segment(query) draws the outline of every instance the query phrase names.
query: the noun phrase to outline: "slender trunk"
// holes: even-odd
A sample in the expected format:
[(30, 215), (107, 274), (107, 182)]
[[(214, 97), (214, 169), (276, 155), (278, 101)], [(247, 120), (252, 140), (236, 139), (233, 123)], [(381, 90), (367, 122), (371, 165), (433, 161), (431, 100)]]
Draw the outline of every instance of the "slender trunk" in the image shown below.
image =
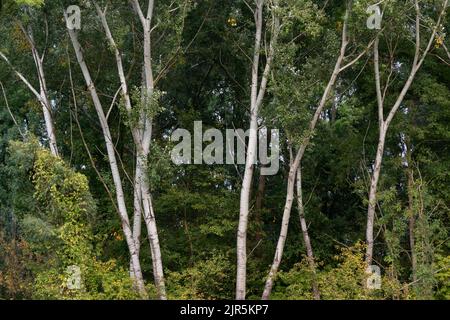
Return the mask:
[[(137, 154), (137, 162), (141, 164), (143, 175), (140, 182), (141, 186), (141, 193), (144, 211), (144, 220), (146, 224), (149, 242), (152, 254), (152, 258), (154, 279), (159, 298), (162, 300), (167, 300), (161, 252), (156, 222), (149, 184), (147, 177), (147, 169), (151, 143), (153, 120), (143, 111), (140, 118), (140, 124), (143, 128), (142, 135), (142, 152)], [(151, 22), (153, 7), (153, 1), (151, 0), (149, 3), (147, 18), (143, 24), (144, 32), (144, 68), (145, 86), (144, 103), (148, 105), (154, 90), (154, 85), (151, 54)]]
[[(166, 299), (166, 293), (161, 254), (159, 240), (149, 184), (147, 179), (148, 163), (151, 142), (152, 130), (152, 121), (145, 112), (144, 107), (148, 105), (154, 90), (154, 86), (151, 59), (151, 20), (153, 12), (153, 1), (151, 0), (149, 4), (147, 17), (144, 18), (138, 2), (133, 0), (133, 5), (139, 16), (144, 30), (144, 61), (142, 107), (139, 118), (138, 125), (132, 128), (132, 134), (137, 149), (136, 156), (136, 167), (134, 187), (134, 212), (133, 237), (136, 244), (137, 255), (139, 255), (141, 227), (141, 216), (143, 212), (150, 246), (155, 284), (160, 299)], [(130, 113), (132, 108), (127, 86), (121, 55), (118, 49), (111, 33), (106, 19), (106, 15), (94, 1), (97, 12), (101, 19), (108, 41), (115, 51), (116, 61), (123, 94), (127, 111)]]
[(240, 197), (240, 210), (237, 237), (237, 265), (236, 288), (236, 300), (244, 300), (246, 295), (246, 280), (247, 244), (247, 231), (251, 186), (257, 147), (258, 126), (257, 122), (258, 112), (257, 102), (258, 90), (258, 74), (260, 53), (262, 29), (263, 0), (258, 0), (256, 3), (255, 13), (254, 14), (256, 27), (254, 52), (252, 68), (251, 102), (250, 111), (250, 131), (245, 168)]
[(44, 95), (43, 97), (45, 102), (43, 103), (42, 104), (42, 108), (44, 116), (45, 125), (48, 139), (49, 139), (49, 145), (51, 153), (55, 156), (59, 155), (57, 144), (55, 131), (52, 113), (51, 114), (51, 109), (50, 104), (48, 100)]
[[(129, 94), (121, 55), (110, 30), (106, 17), (106, 13), (102, 10), (94, 0), (95, 8), (104, 28), (107, 39), (110, 45), (114, 50), (119, 78), (120, 79), (122, 95), (123, 97), (126, 110), (130, 113), (132, 109), (131, 99)], [(142, 170), (142, 166), (136, 160), (136, 165), (134, 181), (134, 191), (133, 198), (134, 196), (133, 228), (132, 233), (135, 244), (136, 254), (139, 258), (140, 252), (140, 243), (141, 229), (142, 213), (141, 178), (144, 173)], [(133, 139), (137, 150), (141, 150), (142, 136), (141, 132), (135, 128), (131, 128)], [(130, 273), (134, 273), (132, 259), (130, 259)]]
[(273, 262), (267, 279), (265, 285), (264, 291), (262, 297), (263, 301), (269, 299), (269, 298), (279, 266), (281, 262), (289, 224), (291, 210), (294, 197), (295, 178), (300, 159), (296, 159), (290, 168), (288, 176), (288, 182), (286, 200), (282, 221), (280, 233)]
[(377, 200), (376, 196), (377, 192), (378, 183), (381, 170), (382, 159), (384, 150), (385, 140), (387, 128), (383, 123), (380, 129), (378, 146), (377, 149), (374, 167), (373, 168), (373, 173), (371, 179), (369, 195), (369, 200), (367, 215), (366, 242), (367, 242), (366, 253), (366, 265), (372, 265), (373, 254), (374, 240), (373, 236), (374, 222)]
[[(138, 178), (142, 176), (140, 169), (141, 168), (136, 165), (134, 181), (134, 203), (133, 226), (133, 230), (132, 232), (135, 244), (137, 257), (139, 257), (140, 253), (140, 238), (141, 234), (142, 216), (142, 202), (141, 191), (140, 178)], [(133, 269), (133, 264), (130, 259), (130, 274), (133, 274), (134, 270)]]
[(307, 256), (309, 266), (313, 275), (312, 284), (313, 296), (315, 300), (320, 300), (320, 294), (317, 281), (316, 274), (316, 268), (314, 256), (312, 247), (309, 235), (305, 216), (303, 200), (303, 192), (302, 185), (301, 166), (298, 167), (297, 174), (297, 202), (299, 214), (300, 223), (302, 231), (304, 243), (305, 245)]
[[(162, 300), (167, 300), (161, 252), (154, 210), (147, 178), (145, 174), (141, 176), (140, 182), (143, 207), (144, 219), (147, 229), (148, 238), (150, 245), (152, 256), (153, 272), (155, 285), (158, 293), (158, 297)], [(138, 162), (141, 167), (143, 172), (147, 172), (148, 153), (140, 156)]]
[(41, 103), (44, 116), (46, 130), (49, 141), (49, 145), (51, 153), (55, 156), (58, 156), (58, 151), (55, 131), (53, 118), (51, 110), (52, 110), (50, 100), (49, 102), (45, 73), (44, 71), (42, 58), (39, 55), (33, 41), (32, 35), (29, 36), (33, 44), (32, 47), (32, 51), (38, 73), (38, 76), (40, 85), (40, 89)]
[[(280, 29), (280, 22), (275, 10), (271, 10), (272, 20), (271, 36), (264, 70), (260, 80), (259, 77), (259, 65), (261, 46), (263, 19), (263, 10), (264, 0), (256, 0), (256, 7), (254, 11), (254, 16), (256, 28), (254, 50), (252, 65), (252, 74), (250, 108), (250, 134), (243, 181), (240, 198), (240, 211), (237, 238), (237, 267), (236, 290), (236, 299), (241, 300), (245, 299), (246, 293), (246, 243), (249, 208), (251, 185), (256, 157), (258, 132), (258, 113), (263, 101), (266, 91), (275, 52), (275, 47)], [(272, 0), (271, 5), (275, 7), (278, 5), (278, 0)]]
[(236, 299), (241, 300), (245, 299), (246, 291), (246, 272), (247, 250), (246, 246), (247, 238), (247, 230), (249, 209), (250, 197), (250, 192), (254, 167), (254, 161), (256, 156), (257, 146), (257, 131), (258, 133), (256, 113), (252, 112), (250, 127), (250, 132), (245, 169), (240, 198), (240, 212), (237, 239), (237, 269), (236, 292)]
[(27, 31), (21, 23), (18, 23), (24, 35), (30, 46), (32, 55), (34, 60), (39, 82), (40, 89), (39, 93), (24, 76), (17, 70), (14, 67), (5, 55), (0, 51), (0, 56), (13, 70), (19, 78), (29, 89), (36, 97), (41, 105), (43, 110), (44, 120), (47, 136), (49, 140), (49, 146), (51, 153), (55, 156), (59, 156), (54, 125), (53, 116), (51, 110), (51, 105), (48, 96), (48, 92), (46, 82), (46, 78), (43, 65), (43, 56), (45, 55), (40, 56), (35, 45), (32, 29), (30, 26)]
[(49, 146), (52, 154), (58, 157), (58, 151), (55, 132), (53, 118), (51, 110), (51, 106), (48, 94), (46, 78), (43, 65), (43, 59), (44, 53), (41, 57), (36, 47), (34, 39), (33, 30), (30, 25), (26, 31), (24, 27), (21, 23), (19, 25), (23, 32), (30, 45), (32, 54), (37, 72), (40, 88), (40, 95), (41, 99), (40, 101), (42, 106), (47, 134), (49, 141)]
[(129, 221), (127, 210), (125, 203), (125, 199), (117, 161), (111, 134), (109, 128), (102, 106), (88, 68), (84, 59), (83, 53), (76, 34), (74, 31), (69, 29), (68, 32), (75, 51), (78, 63), (82, 71), (88, 89), (90, 93), (100, 122), (107, 150), (108, 159), (112, 175), (116, 193), (116, 199), (123, 230), (130, 254), (134, 272), (134, 278), (135, 284), (143, 298), (147, 298), (147, 294), (146, 292), (139, 259), (137, 252), (135, 243)]
[(40, 89), (41, 103), (43, 111), (46, 129), (49, 142), (50, 151), (54, 156), (58, 156), (58, 151), (55, 132), (51, 106), (48, 96), (48, 92), (47, 88), (45, 75), (42, 61), (33, 45), (33, 49), (32, 49), (35, 62), (39, 77)]

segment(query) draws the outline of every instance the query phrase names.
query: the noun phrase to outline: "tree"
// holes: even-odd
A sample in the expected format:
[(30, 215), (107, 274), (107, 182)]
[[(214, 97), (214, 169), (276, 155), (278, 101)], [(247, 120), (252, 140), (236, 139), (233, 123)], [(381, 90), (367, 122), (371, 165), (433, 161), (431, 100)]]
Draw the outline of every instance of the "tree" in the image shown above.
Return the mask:
[(249, 140), (246, 155), (246, 161), (244, 174), (242, 184), (240, 200), (240, 210), (237, 237), (237, 265), (236, 288), (236, 299), (241, 300), (245, 299), (246, 293), (246, 274), (247, 252), (247, 230), (249, 211), (251, 185), (257, 149), (258, 125), (258, 118), (259, 110), (262, 104), (266, 90), (275, 50), (276, 42), (280, 26), (279, 18), (276, 13), (277, 5), (276, 0), (271, 4), (272, 26), (269, 48), (263, 73), (260, 80), (259, 75), (263, 21), (264, 17), (263, 14), (264, 0), (257, 0), (254, 11), (255, 25), (256, 26), (255, 35), (254, 53), (252, 63), (252, 69), (250, 115), (250, 129)]
[[(373, 234), (378, 182), (379, 180), (387, 131), (394, 117), (402, 103), (418, 72), (432, 47), (436, 34), (437, 30), (446, 11), (448, 1), (445, 0), (442, 4), (436, 23), (432, 25), (432, 31), (428, 41), (427, 40), (425, 49), (421, 53), (421, 19), (422, 15), (418, 0), (414, 2), (415, 14), (415, 51), (410, 73), (401, 91), (398, 95), (386, 118), (384, 115), (384, 107), (387, 90), (390, 84), (390, 75), (387, 79), (383, 90), (381, 84), (379, 52), (379, 36), (376, 37), (374, 45), (374, 69), (378, 108), (379, 132), (379, 138), (375, 160), (371, 177), (368, 203), (367, 218), (366, 239), (367, 243), (366, 258), (366, 264), (372, 265), (374, 238)], [(391, 60), (391, 76), (396, 63)]]
[[(44, 67), (44, 60), (48, 48), (46, 47), (39, 53), (34, 37), (32, 22), (25, 26), (20, 19), (15, 19), (15, 22), (21, 31), (27, 43), (32, 55), (36, 69), (37, 76), (39, 84), (39, 92), (23, 74), (16, 69), (4, 53), (0, 49), (0, 56), (12, 69), (17, 76), (28, 88), (31, 92), (38, 100), (42, 107), (42, 112), (44, 116), (46, 130), (50, 148), (53, 155), (58, 155), (58, 150), (52, 112), (52, 107), (48, 91), (47, 82)], [(30, 20), (37, 14), (33, 6), (38, 6), (43, 3), (40, 1), (34, 2), (29, 0), (30, 7), (25, 7), (22, 11), (18, 10), (20, 14), (24, 16), (26, 20)], [(44, 15), (45, 38), (46, 36), (45, 45), (47, 47), (49, 29), (47, 19)]]

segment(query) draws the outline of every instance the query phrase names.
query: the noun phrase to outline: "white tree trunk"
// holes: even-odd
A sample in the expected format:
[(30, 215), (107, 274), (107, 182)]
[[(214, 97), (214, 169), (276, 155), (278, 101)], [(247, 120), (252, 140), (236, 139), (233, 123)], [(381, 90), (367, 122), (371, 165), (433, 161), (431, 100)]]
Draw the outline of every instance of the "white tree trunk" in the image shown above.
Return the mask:
[(294, 197), (294, 193), (295, 179), (298, 166), (301, 158), (297, 156), (297, 157), (291, 165), (288, 177), (288, 181), (286, 199), (283, 215), (281, 226), (280, 234), (279, 236), (275, 254), (271, 268), (267, 279), (265, 285), (264, 291), (262, 297), (263, 300), (268, 300), (273, 286), (275, 277), (278, 271), (281, 260), (283, 254), (285, 242), (286, 241), (290, 217), (291, 210)]
[(143, 205), (144, 209), (144, 218), (147, 228), (148, 237), (150, 244), (152, 254), (153, 270), (154, 279), (158, 294), (159, 298), (163, 300), (167, 299), (166, 292), (165, 283), (161, 253), (159, 239), (156, 222), (152, 201), (148, 184), (148, 182), (142, 181), (141, 185)]
[(82, 71), (87, 86), (90, 93), (100, 122), (107, 150), (108, 159), (115, 188), (117, 204), (123, 230), (130, 254), (133, 267), (135, 284), (143, 298), (147, 298), (148, 297), (146, 292), (140, 264), (139, 257), (137, 253), (135, 242), (133, 236), (125, 203), (125, 199), (117, 161), (114, 146), (106, 117), (104, 113), (102, 105), (93, 82), (88, 68), (84, 59), (81, 47), (76, 34), (73, 30), (68, 30), (71, 41), (75, 51), (78, 63)]
[[(153, 120), (146, 114), (142, 113), (140, 119), (139, 127), (143, 128), (142, 135), (142, 143), (140, 152), (137, 153), (137, 162), (141, 167), (141, 171), (145, 174), (140, 178), (141, 194), (143, 205), (144, 220), (147, 228), (148, 236), (152, 255), (153, 271), (156, 288), (160, 299), (165, 300), (166, 296), (165, 282), (161, 252), (156, 222), (149, 183), (147, 178), (148, 164), (152, 133), (152, 125)], [(150, 99), (154, 91), (154, 84), (152, 63), (151, 50), (151, 25), (153, 14), (154, 0), (149, 0), (147, 12), (147, 16), (144, 18), (139, 5), (136, 0), (134, 0), (134, 6), (140, 18), (144, 32), (144, 100)], [(143, 103), (149, 103), (147, 100)]]
[[(48, 93), (46, 78), (43, 65), (43, 57), (40, 56), (35, 45), (32, 30), (30, 26), (27, 37), (31, 46), (31, 48), (37, 71), (40, 87), (41, 104), (42, 106), (47, 134), (49, 141), (49, 145), (51, 152), (54, 156), (58, 156), (58, 151), (54, 126), (51, 103), (50, 104)], [(26, 34), (25, 30), (22, 31)]]
[[(133, 228), (132, 232), (135, 244), (136, 250), (138, 257), (140, 253), (140, 239), (142, 227), (142, 199), (141, 194), (140, 177), (143, 175), (136, 165), (134, 181), (134, 205), (133, 224)], [(130, 258), (130, 274), (133, 274), (133, 264)]]
[(249, 143), (248, 143), (246, 163), (240, 198), (240, 211), (237, 238), (237, 269), (236, 292), (236, 299), (241, 300), (245, 299), (246, 293), (246, 272), (247, 250), (246, 244), (247, 240), (247, 230), (249, 209), (251, 184), (253, 175), (254, 165), (254, 160), (256, 156), (257, 146), (257, 122), (256, 115), (252, 112), (250, 127)]
[[(244, 300), (246, 295), (246, 273), (247, 251), (247, 232), (251, 187), (255, 162), (256, 158), (258, 133), (258, 113), (265, 95), (269, 75), (273, 60), (275, 47), (280, 27), (278, 18), (272, 10), (272, 21), (273, 19), (272, 31), (267, 59), (263, 73), (259, 81), (259, 66), (263, 20), (263, 10), (264, 0), (256, 0), (256, 7), (254, 11), (255, 25), (256, 25), (254, 51), (252, 66), (252, 77), (250, 107), (250, 132), (247, 150), (245, 168), (240, 197), (240, 210), (237, 237), (237, 263), (236, 286), (236, 300)], [(277, 6), (277, 1), (273, 1), (273, 5)]]
[[(131, 130), (136, 148), (136, 168), (134, 186), (134, 212), (133, 235), (134, 241), (136, 245), (137, 254), (139, 255), (141, 228), (141, 215), (144, 214), (144, 219), (147, 229), (151, 252), (154, 277), (159, 299), (166, 299), (166, 293), (160, 246), (156, 223), (149, 185), (147, 178), (148, 160), (150, 150), (152, 131), (152, 120), (142, 110), (137, 124), (133, 126)], [(153, 1), (149, 1), (148, 13), (146, 18), (144, 18), (140, 7), (137, 1), (133, 1), (133, 5), (141, 20), (144, 31), (144, 59), (143, 104), (147, 104), (153, 93), (154, 87), (151, 59), (151, 20), (153, 12)], [(131, 100), (129, 95), (121, 56), (109, 28), (105, 14), (94, 1), (97, 12), (101, 19), (108, 40), (112, 48), (114, 48), (120, 81), (127, 111), (131, 112), (132, 107)]]
[(383, 126), (380, 131), (379, 140), (377, 149), (375, 162), (371, 179), (369, 195), (369, 200), (367, 216), (366, 241), (367, 241), (366, 254), (366, 262), (368, 266), (372, 264), (374, 241), (373, 235), (374, 223), (375, 212), (376, 206), (376, 196), (378, 183), (381, 170), (381, 166), (384, 149), (386, 130)]

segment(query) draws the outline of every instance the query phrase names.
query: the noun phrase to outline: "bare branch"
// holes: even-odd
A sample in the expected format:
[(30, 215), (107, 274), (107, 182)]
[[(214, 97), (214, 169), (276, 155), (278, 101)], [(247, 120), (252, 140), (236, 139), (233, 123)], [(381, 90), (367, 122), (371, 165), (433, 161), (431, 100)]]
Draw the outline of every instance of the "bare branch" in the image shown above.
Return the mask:
[(138, 16), (143, 26), (144, 24), (145, 26), (146, 20), (143, 13), (141, 8), (137, 0), (130, 0), (131, 3), (135, 12)]
[(14, 72), (19, 78), (29, 89), (36, 97), (42, 104), (42, 98), (35, 88), (31, 85), (29, 81), (14, 67), (4, 53), (0, 51), (0, 56), (11, 68)]

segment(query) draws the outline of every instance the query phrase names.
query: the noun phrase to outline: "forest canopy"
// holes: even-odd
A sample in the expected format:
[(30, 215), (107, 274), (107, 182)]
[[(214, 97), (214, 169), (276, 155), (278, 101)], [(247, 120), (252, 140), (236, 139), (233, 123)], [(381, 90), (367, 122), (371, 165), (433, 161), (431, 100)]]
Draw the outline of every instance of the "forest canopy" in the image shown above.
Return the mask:
[(43, 299), (239, 299), (317, 300), (368, 299), (404, 300), (425, 299), (450, 300), (450, 27), (449, 0), (228, 0), (0, 0), (0, 300)]

